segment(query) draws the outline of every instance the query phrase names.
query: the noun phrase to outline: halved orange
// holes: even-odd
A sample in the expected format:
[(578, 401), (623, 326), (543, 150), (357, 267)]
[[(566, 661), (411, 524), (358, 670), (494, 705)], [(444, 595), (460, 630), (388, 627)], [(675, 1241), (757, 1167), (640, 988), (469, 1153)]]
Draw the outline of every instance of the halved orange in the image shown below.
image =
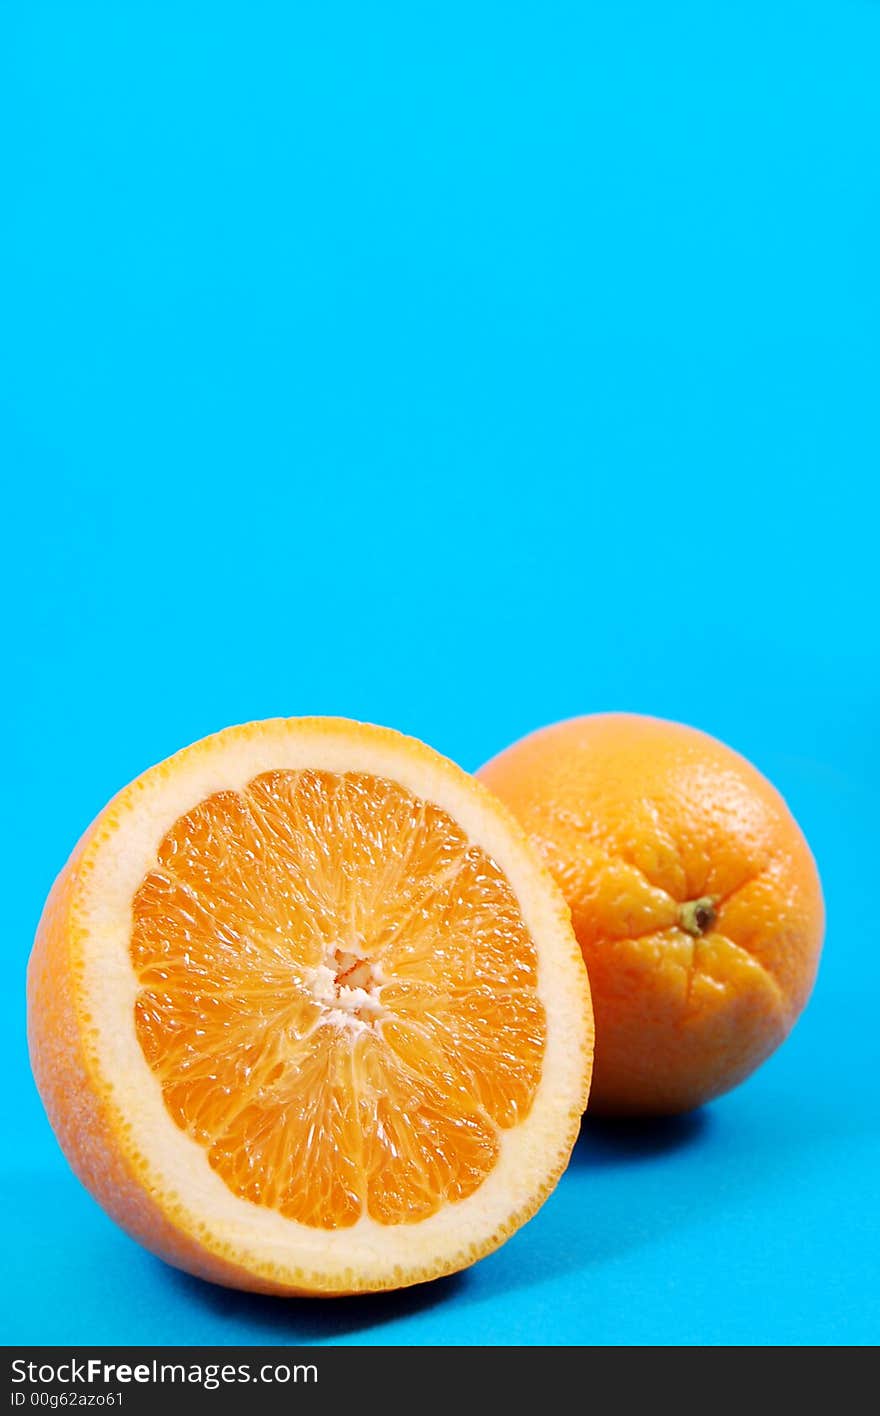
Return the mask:
[(592, 1057), (592, 1019), (586, 974), (562, 896), (504, 807), (467, 774), (422, 744), (394, 732), (334, 718), (257, 722), (209, 737), (147, 772), (121, 793), (90, 827), (54, 886), (41, 920), (29, 970), (29, 1032), (33, 1070), (51, 1122), (75, 1171), (109, 1213), (147, 1247), (179, 1267), (220, 1283), (278, 1293), (344, 1293), (408, 1285), (462, 1268), (500, 1245), (545, 1200), (567, 1163), (587, 1098)]

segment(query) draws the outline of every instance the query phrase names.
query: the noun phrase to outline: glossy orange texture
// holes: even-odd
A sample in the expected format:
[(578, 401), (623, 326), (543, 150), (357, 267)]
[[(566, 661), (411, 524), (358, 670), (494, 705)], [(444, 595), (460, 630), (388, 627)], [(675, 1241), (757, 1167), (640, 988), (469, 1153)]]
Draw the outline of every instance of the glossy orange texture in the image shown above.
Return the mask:
[(824, 911), (818, 871), (804, 837), (779, 793), (750, 763), (720, 742), (693, 728), (635, 714), (604, 714), (561, 722), (522, 739), (485, 765), (477, 775), (513, 810), (564, 892), (589, 972), (596, 1022), (596, 1047), (590, 1109), (623, 1114), (676, 1113), (696, 1107), (738, 1085), (779, 1046), (806, 1004), (814, 982), (824, 934)]
[(509, 884), (493, 860), (469, 841), (449, 815), (393, 783), (365, 773), (296, 772), (265, 773), (241, 792), (219, 792), (179, 819), (160, 845), (157, 863), (135, 896), (131, 957), (141, 987), (136, 1004), (137, 1035), (175, 1123), (208, 1151), (210, 1163), (237, 1195), (319, 1229), (347, 1227), (367, 1215), (383, 1224), (415, 1223), (475, 1191), (498, 1160), (497, 1131), (527, 1116), (541, 1074), (545, 1016), (536, 992), (537, 956)]

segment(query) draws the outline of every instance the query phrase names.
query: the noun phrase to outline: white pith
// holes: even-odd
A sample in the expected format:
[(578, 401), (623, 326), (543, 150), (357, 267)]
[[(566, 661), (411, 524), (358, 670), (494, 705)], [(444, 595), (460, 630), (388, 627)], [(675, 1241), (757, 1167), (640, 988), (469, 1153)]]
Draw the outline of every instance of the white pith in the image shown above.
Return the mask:
[(381, 1001), (381, 986), (384, 981), (380, 963), (374, 960), (367, 967), (370, 976), (368, 986), (338, 982), (335, 957), (341, 950), (347, 957), (355, 957), (355, 946), (347, 942), (334, 951), (328, 950), (326, 961), (305, 973), (305, 981), (314, 1002), (323, 1006), (325, 1010), (319, 1022), (346, 1029), (353, 1036), (372, 1026), (378, 1027), (388, 1014)]
[[(209, 1249), (264, 1275), (326, 1287), (393, 1282), (401, 1272), (439, 1267), (456, 1254), (480, 1247), (543, 1193), (558, 1171), (572, 1139), (572, 1117), (584, 1100), (586, 980), (558, 893), (503, 813), (488, 809), (484, 794), (466, 774), (427, 749), (410, 752), (396, 735), (319, 720), (278, 721), (208, 741), (147, 773), (119, 809), (111, 807), (85, 857), (75, 903), (76, 924), (82, 932), (78, 1001), (91, 1061), (115, 1111), (129, 1161), (171, 1219)], [(205, 1150), (176, 1126), (166, 1109), (159, 1082), (144, 1057), (135, 1029), (134, 1005), (139, 986), (130, 961), (131, 897), (156, 861), (157, 846), (176, 820), (217, 790), (241, 789), (263, 772), (307, 768), (331, 772), (366, 772), (392, 779), (417, 796), (443, 808), (501, 867), (517, 894), (523, 918), (539, 950), (538, 993), (546, 1012), (546, 1041), (542, 1077), (529, 1115), (516, 1127), (500, 1132), (500, 1159), (475, 1194), (414, 1225), (382, 1225), (364, 1214), (354, 1226), (334, 1231), (307, 1226), (236, 1196), (209, 1164)], [(330, 959), (313, 971), (312, 992), (328, 1005), (321, 1023), (359, 1031), (381, 1016), (380, 978), (367, 988), (340, 986)], [(339, 941), (341, 950), (356, 952), (350, 942)]]

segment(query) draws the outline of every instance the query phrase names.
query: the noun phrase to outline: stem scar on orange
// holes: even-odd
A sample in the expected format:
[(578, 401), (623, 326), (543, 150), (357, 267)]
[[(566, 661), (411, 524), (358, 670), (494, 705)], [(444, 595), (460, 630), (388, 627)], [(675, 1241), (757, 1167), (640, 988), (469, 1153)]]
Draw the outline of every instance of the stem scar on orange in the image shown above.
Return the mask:
[(41, 919), (28, 973), (29, 1037), (34, 1074), (50, 1119), (72, 1167), (106, 1210), (137, 1239), (171, 1263), (215, 1282), (273, 1293), (345, 1293), (403, 1286), (461, 1269), (498, 1246), (539, 1208), (566, 1166), (589, 1090), (593, 1021), (586, 975), (563, 898), (508, 811), (470, 776), (422, 744), (388, 730), (334, 719), (277, 720), (228, 729), (183, 751), (136, 780), (94, 821), (55, 884)]
[(610, 1113), (674, 1113), (691, 1109), (731, 1089), (754, 1071), (785, 1038), (811, 994), (824, 934), (824, 908), (817, 869), (805, 839), (781, 796), (750, 763), (721, 743), (694, 728), (633, 714), (602, 714), (562, 722), (525, 737), (485, 765), (477, 774), (513, 811), (565, 893), (590, 977), (598, 1033), (590, 1109)]

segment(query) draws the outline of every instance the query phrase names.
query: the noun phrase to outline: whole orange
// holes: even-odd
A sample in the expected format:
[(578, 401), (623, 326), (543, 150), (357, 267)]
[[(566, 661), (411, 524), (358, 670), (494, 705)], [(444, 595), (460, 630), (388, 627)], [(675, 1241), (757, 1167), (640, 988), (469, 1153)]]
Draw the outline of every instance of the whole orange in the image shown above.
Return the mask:
[(689, 1110), (731, 1089), (753, 1072), (783, 1041), (811, 994), (824, 934), (824, 910), (818, 871), (804, 836), (779, 793), (747, 760), (698, 729), (631, 714), (603, 714), (564, 721), (527, 736), (490, 761), (477, 774), (513, 811), (563, 889), (589, 972), (596, 1023), (596, 1049), (590, 1109), (607, 1113), (658, 1114)]

